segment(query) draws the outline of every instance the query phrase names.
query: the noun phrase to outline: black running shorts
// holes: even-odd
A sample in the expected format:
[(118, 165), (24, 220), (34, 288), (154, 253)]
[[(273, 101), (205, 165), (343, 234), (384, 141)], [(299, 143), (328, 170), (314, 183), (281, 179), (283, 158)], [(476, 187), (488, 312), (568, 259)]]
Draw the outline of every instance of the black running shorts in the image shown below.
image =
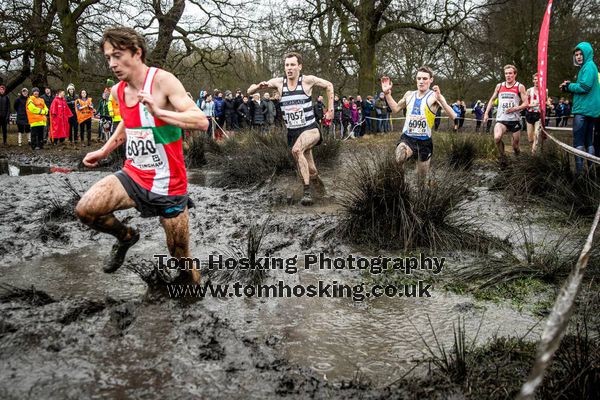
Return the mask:
[(287, 129), (287, 136), (288, 146), (291, 150), (295, 144), (297, 140), (303, 132), (313, 129), (318, 129), (320, 137), (318, 143), (315, 145), (321, 145), (323, 138), (322, 133), (317, 124), (315, 123), (307, 127), (296, 129)]
[(418, 160), (423, 162), (428, 160), (431, 158), (433, 151), (433, 144), (431, 138), (425, 140), (417, 139), (411, 137), (407, 135), (403, 133), (397, 143), (397, 146), (402, 143), (406, 144), (413, 152), (411, 158), (417, 158)]
[(520, 131), (522, 127), (520, 122), (518, 121), (497, 121), (497, 122), (502, 124), (506, 127), (509, 132), (514, 133)]
[(538, 112), (531, 112), (527, 111), (526, 114), (526, 122), (530, 124), (534, 124), (538, 121), (540, 120), (540, 113)]
[(141, 213), (141, 217), (146, 218), (158, 216), (165, 218), (174, 218), (184, 211), (186, 206), (193, 209), (194, 204), (187, 194), (182, 196), (168, 196), (158, 195), (147, 190), (139, 185), (123, 171), (119, 171), (114, 174), (119, 180), (125, 189), (130, 198), (132, 198), (136, 204), (136, 209)]

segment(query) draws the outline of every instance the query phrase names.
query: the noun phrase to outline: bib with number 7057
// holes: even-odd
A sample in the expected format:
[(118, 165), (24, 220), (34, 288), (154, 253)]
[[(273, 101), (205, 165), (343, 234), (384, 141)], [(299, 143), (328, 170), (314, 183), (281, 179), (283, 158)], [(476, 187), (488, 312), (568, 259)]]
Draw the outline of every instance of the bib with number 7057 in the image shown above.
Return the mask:
[(127, 158), (132, 160), (132, 166), (142, 170), (150, 170), (162, 168), (165, 164), (160, 155), (157, 151), (154, 136), (152, 129), (126, 129), (127, 138), (126, 149), (126, 154)]
[(286, 110), (285, 114), (286, 120), (286, 124), (287, 128), (300, 128), (306, 126), (306, 119), (303, 107), (298, 109), (293, 111), (288, 111)]

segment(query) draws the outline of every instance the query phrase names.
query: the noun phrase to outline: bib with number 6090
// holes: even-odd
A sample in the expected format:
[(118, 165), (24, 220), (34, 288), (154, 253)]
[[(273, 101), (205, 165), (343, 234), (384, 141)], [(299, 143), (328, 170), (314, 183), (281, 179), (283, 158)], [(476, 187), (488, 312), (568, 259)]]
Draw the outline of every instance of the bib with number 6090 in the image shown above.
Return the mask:
[(427, 135), (427, 121), (425, 115), (410, 115), (408, 125), (408, 133), (411, 135)]
[(127, 158), (132, 160), (132, 166), (142, 170), (149, 170), (162, 168), (165, 164), (157, 150), (152, 129), (126, 129), (127, 138), (126, 149), (126, 154)]
[(293, 111), (285, 111), (286, 123), (287, 128), (300, 128), (306, 126), (306, 120), (303, 108), (298, 109)]

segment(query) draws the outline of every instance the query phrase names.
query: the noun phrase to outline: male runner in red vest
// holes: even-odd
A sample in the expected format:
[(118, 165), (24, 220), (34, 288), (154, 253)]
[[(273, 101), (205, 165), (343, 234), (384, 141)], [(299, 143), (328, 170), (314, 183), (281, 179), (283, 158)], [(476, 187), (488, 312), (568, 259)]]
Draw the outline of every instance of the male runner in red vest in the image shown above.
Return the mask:
[[(166, 235), (168, 249), (172, 257), (190, 257), (189, 242), (189, 222), (188, 207), (193, 205), (187, 194), (187, 180), (182, 147), (182, 129), (207, 130), (208, 120), (187, 95), (180, 81), (169, 72), (149, 67), (145, 64), (146, 46), (145, 39), (131, 28), (120, 27), (107, 29), (104, 33), (100, 46), (111, 69), (120, 82), (111, 88), (111, 95), (118, 100), (122, 120), (111, 137), (101, 149), (87, 154), (83, 161), (85, 166), (94, 167), (114, 150), (125, 143), (127, 157), (122, 170), (99, 181), (86, 192), (76, 207), (76, 214), (82, 222), (99, 231), (115, 236), (118, 241), (113, 247), (104, 267), (105, 272), (115, 272), (122, 264), (128, 249), (139, 240), (139, 231), (125, 225), (114, 216), (113, 211), (136, 207), (143, 217), (159, 216)], [(193, 268), (190, 272), (193, 283), (199, 283), (200, 272)]]
[(516, 67), (510, 64), (503, 67), (506, 82), (498, 83), (494, 92), (488, 103), (484, 116), (484, 126), (489, 118), (489, 112), (493, 106), (494, 99), (498, 98), (498, 110), (496, 119), (497, 121), (494, 127), (494, 137), (499, 154), (501, 167), (506, 166), (506, 159), (502, 137), (504, 133), (508, 132), (512, 133), (512, 144), (514, 155), (520, 154), (519, 144), (521, 127), (521, 119), (520, 112), (528, 107), (527, 95), (525, 86), (516, 81), (517, 71)]

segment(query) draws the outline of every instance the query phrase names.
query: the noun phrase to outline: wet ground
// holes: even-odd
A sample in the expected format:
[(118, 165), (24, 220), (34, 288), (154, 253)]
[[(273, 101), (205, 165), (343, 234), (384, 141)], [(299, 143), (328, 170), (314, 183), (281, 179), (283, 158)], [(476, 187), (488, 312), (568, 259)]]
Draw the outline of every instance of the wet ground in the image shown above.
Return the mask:
[[(94, 233), (75, 220), (71, 212), (48, 214), (53, 204), (69, 205), (73, 194), (66, 189), (65, 180), (81, 194), (109, 171), (72, 171), (78, 165), (77, 155), (32, 157), (25, 151), (14, 156), (5, 150), (0, 179), (0, 307), (0, 398), (261, 398), (383, 398), (391, 394), (382, 388), (408, 373), (427, 356), (426, 344), (434, 345), (432, 328), (440, 342), (450, 348), (457, 317), (464, 317), (468, 335), (482, 343), (495, 336), (539, 337), (539, 317), (507, 305), (475, 301), (472, 297), (449, 293), (434, 283), (431, 298), (364, 299), (302, 297), (273, 299), (239, 298), (170, 299), (164, 290), (149, 287), (139, 275), (155, 265), (154, 254), (166, 254), (165, 237), (157, 219), (141, 219), (134, 210), (116, 212), (118, 217), (127, 219), (143, 233), (140, 242), (130, 250), (125, 266), (112, 275), (102, 273), (102, 261), (114, 241), (105, 235)], [(246, 246), (247, 229), (270, 218), (262, 249), (274, 257), (288, 257), (325, 252), (333, 257), (349, 254), (372, 256), (345, 244), (331, 233), (341, 209), (337, 202), (346, 183), (334, 170), (321, 171), (328, 191), (310, 210), (297, 204), (300, 188), (295, 176), (279, 177), (274, 183), (255, 190), (223, 189), (211, 186), (215, 171), (191, 170), (189, 191), (197, 206), (190, 213), (192, 255), (204, 260), (211, 254), (228, 254)], [(481, 181), (461, 210), (479, 217), (492, 233), (503, 240), (514, 228), (513, 208), (505, 204), (498, 193), (488, 191), (489, 173), (480, 171)], [(358, 271), (306, 269), (301, 261), (298, 272), (269, 271), (264, 283), (273, 284), (281, 280), (290, 286), (316, 284), (319, 280), (354, 285), (368, 279)], [(454, 257), (442, 275), (461, 263), (461, 257)], [(427, 365), (420, 365), (411, 373), (422, 373)], [(389, 256), (400, 256), (398, 252), (384, 252)]]

